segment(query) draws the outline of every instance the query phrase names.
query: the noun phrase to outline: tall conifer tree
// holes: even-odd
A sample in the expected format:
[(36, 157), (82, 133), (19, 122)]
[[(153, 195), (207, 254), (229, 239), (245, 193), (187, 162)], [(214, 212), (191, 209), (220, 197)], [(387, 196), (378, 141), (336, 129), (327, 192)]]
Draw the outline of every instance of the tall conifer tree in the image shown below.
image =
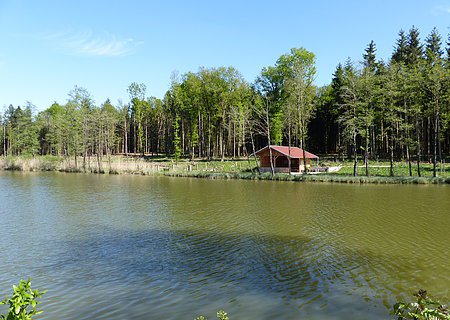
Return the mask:
[(442, 38), (435, 27), (433, 29), (430, 34), (426, 39), (426, 46), (425, 55), (426, 59), (429, 63), (433, 65), (439, 61), (442, 57), (443, 52), (441, 49), (442, 42)]
[(421, 43), (420, 42), (420, 35), (419, 30), (415, 27), (413, 26), (409, 31), (409, 33), (407, 39), (407, 46), (406, 50), (407, 56), (407, 64), (410, 66), (416, 65), (423, 57), (423, 48)]
[(374, 72), (376, 68), (376, 56), (375, 58), (376, 51), (376, 47), (374, 41), (372, 40), (369, 44), (367, 48), (366, 47), (365, 52), (363, 55), (363, 60), (364, 58), (363, 64), (364, 62), (364, 67), (369, 69), (372, 72)]
[(395, 50), (392, 56), (392, 60), (398, 63), (406, 63), (407, 61), (408, 50), (407, 49), (408, 44), (407, 37), (404, 31), (405, 30), (400, 30), (398, 35), (400, 36), (396, 42), (396, 45)]
[(450, 33), (449, 33), (447, 41), (446, 53), (446, 57), (447, 63), (450, 63)]

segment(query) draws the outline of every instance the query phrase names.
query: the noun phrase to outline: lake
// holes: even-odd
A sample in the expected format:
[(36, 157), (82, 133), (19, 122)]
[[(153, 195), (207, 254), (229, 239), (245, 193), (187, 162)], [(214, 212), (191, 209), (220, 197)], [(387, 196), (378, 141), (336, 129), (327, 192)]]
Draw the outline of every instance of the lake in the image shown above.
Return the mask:
[(0, 298), (11, 293), (11, 286), (23, 278), (31, 277), (33, 287), (48, 290), (41, 300), (42, 319), (191, 319), (202, 314), (213, 320), (217, 310), (225, 309), (232, 319), (388, 319), (391, 306), (399, 299), (412, 299), (411, 294), (421, 288), (445, 302), (449, 301), (450, 273), (450, 185), (359, 185), (263, 181), (215, 180), (181, 178), (50, 173), (0, 172)]

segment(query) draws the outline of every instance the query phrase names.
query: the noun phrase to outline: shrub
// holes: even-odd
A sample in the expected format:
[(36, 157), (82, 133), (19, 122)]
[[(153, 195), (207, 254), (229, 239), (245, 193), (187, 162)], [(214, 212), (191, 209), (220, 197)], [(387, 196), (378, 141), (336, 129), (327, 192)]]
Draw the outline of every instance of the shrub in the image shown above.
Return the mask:
[(9, 320), (31, 320), (33, 316), (42, 313), (42, 311), (37, 311), (37, 299), (41, 297), (45, 292), (39, 292), (39, 290), (31, 290), (31, 282), (29, 278), (27, 281), (21, 279), (18, 286), (13, 285), (13, 289), (14, 291), (12, 297), (7, 297), (2, 301), (0, 301), (0, 305), (9, 305), (8, 312), (6, 315), (0, 315), (0, 319)]
[[(225, 311), (221, 310), (217, 312), (217, 319), (220, 320), (229, 320), (228, 314)], [(206, 320), (208, 319), (204, 316), (200, 316), (198, 317), (197, 317), (193, 320)]]
[(419, 290), (415, 295), (417, 302), (408, 303), (400, 302), (395, 304), (393, 308), (393, 315), (398, 316), (398, 320), (450, 320), (450, 315), (447, 307), (442, 305), (438, 302), (433, 300), (427, 296), (427, 291), (423, 290)]

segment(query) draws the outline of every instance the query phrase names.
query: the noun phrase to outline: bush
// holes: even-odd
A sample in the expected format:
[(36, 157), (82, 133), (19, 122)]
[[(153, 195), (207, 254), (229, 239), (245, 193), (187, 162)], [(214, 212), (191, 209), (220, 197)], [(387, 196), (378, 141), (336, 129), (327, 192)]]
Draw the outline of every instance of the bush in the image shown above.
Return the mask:
[[(229, 320), (228, 314), (225, 311), (221, 310), (217, 312), (217, 319), (220, 320)], [(204, 316), (200, 316), (198, 317), (197, 317), (193, 320), (206, 320), (208, 319)]]
[(14, 294), (10, 297), (6, 297), (3, 301), (0, 301), (0, 305), (9, 305), (8, 311), (7, 315), (0, 315), (0, 319), (11, 320), (31, 320), (33, 316), (42, 313), (42, 311), (37, 311), (37, 299), (41, 297), (45, 292), (39, 292), (39, 290), (31, 290), (31, 282), (29, 278), (27, 281), (21, 279), (18, 286), (13, 285)]
[(427, 296), (427, 291), (423, 290), (419, 290), (415, 295), (417, 302), (408, 303), (400, 302), (394, 305), (393, 309), (393, 315), (398, 316), (398, 320), (450, 320), (450, 315), (447, 307), (442, 305), (438, 302), (433, 300)]

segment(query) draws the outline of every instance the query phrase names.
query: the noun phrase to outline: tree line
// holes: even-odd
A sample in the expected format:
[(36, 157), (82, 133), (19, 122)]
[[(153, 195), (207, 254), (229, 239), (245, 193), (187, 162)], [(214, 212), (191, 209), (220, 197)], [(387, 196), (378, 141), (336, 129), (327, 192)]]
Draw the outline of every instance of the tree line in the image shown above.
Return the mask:
[(372, 40), (365, 50), (360, 63), (348, 60), (338, 65), (328, 86), (318, 87), (313, 83), (316, 75), (315, 55), (304, 48), (294, 48), (279, 58), (274, 65), (263, 68), (253, 83), (248, 83), (234, 67), (204, 68), (181, 75), (172, 73), (170, 86), (163, 99), (148, 97), (146, 85), (137, 83), (129, 84), (127, 103), (120, 101), (114, 106), (109, 99), (99, 106), (95, 104), (90, 93), (84, 88), (76, 87), (71, 91), (66, 104), (54, 104), (35, 115), (32, 103), (16, 107), (9, 105), (0, 116), (2, 149), (0, 155), (52, 155), (75, 158), (75, 166), (86, 166), (87, 157), (96, 157), (99, 161), (113, 154), (154, 155), (169, 155), (177, 159), (181, 157), (215, 159), (246, 157), (267, 144), (281, 144), (300, 147), (316, 153), (333, 155), (336, 159), (353, 158), (355, 176), (358, 159), (364, 160), (367, 176), (369, 172), (369, 160), (390, 160), (391, 174), (394, 175), (394, 161), (407, 161), (411, 175), (415, 172), (421, 176), (421, 161), (432, 162), (435, 176), (450, 149), (450, 90), (450, 37), (445, 44), (436, 28), (421, 42), (418, 28), (412, 27), (408, 32), (400, 31), (391, 57), (385, 61), (376, 57), (376, 44)]

